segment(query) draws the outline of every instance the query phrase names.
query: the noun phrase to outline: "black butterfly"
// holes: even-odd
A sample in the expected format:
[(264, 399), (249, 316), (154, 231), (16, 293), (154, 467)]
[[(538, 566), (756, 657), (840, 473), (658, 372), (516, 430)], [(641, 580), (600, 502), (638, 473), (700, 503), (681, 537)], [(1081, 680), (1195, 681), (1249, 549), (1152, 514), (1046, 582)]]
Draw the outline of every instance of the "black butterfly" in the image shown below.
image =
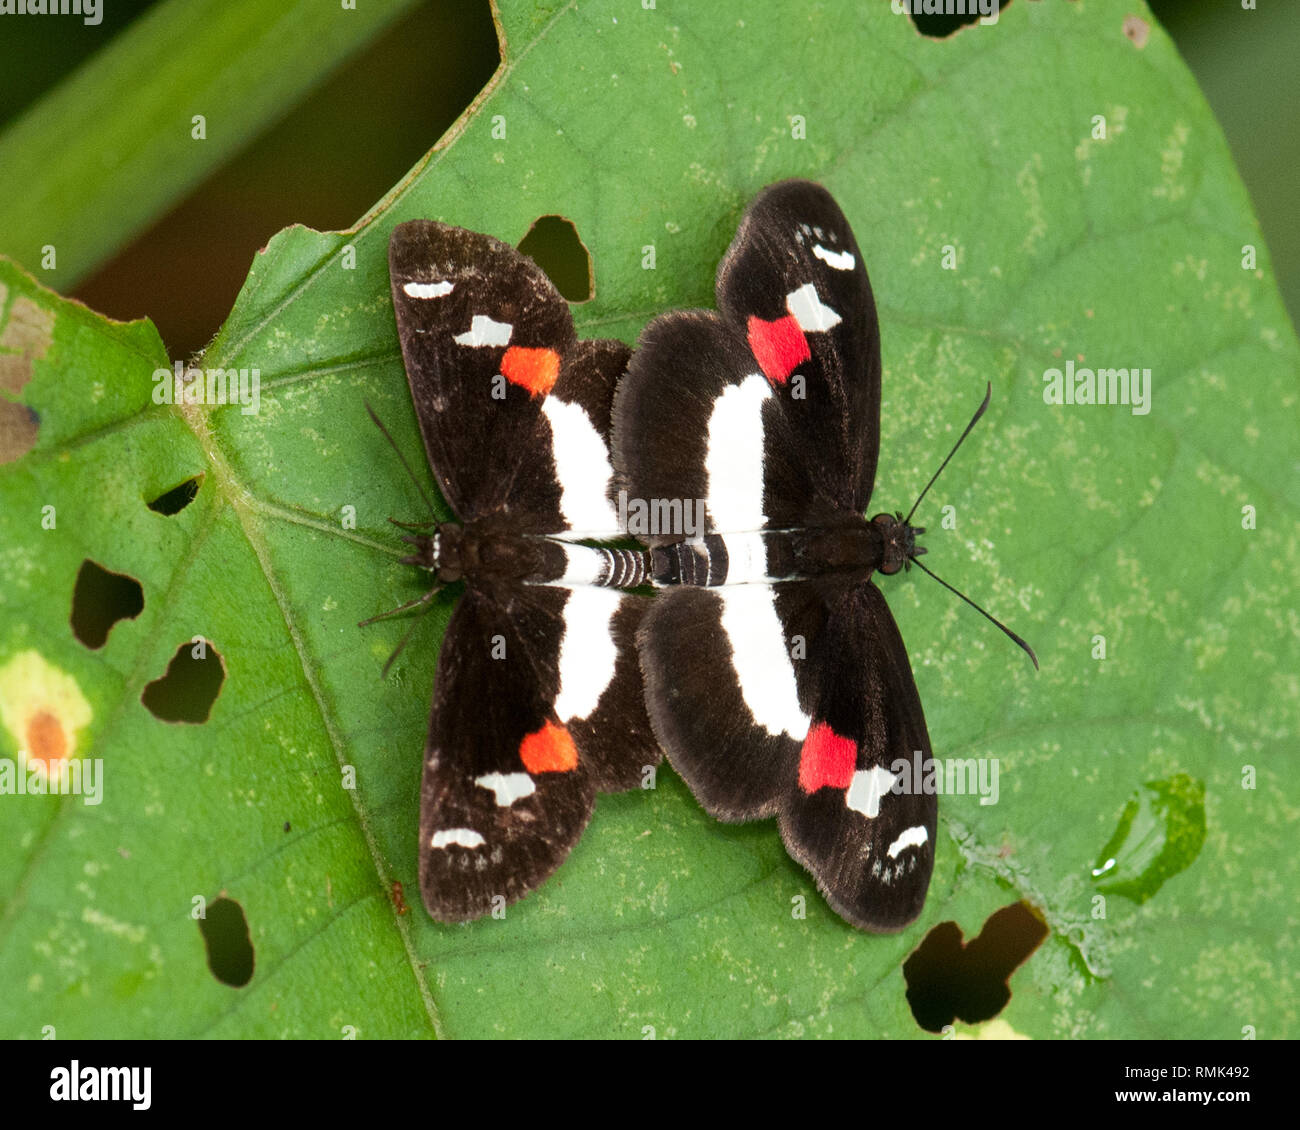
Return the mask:
[(419, 869), (423, 902), (434, 919), (459, 922), (491, 912), (534, 889), (562, 863), (589, 820), (596, 793), (635, 788), (661, 757), (647, 718), (634, 640), (646, 600), (616, 591), (646, 581), (644, 553), (577, 544), (619, 537), (608, 445), (612, 398), (631, 351), (619, 341), (577, 341), (568, 305), (537, 266), (514, 249), (488, 236), (425, 220), (396, 226), (389, 249), (393, 301), (406, 371), (431, 470), (460, 525), (444, 524), (411, 539), (417, 551), (405, 560), (432, 571), (441, 585), (463, 580), (466, 587), (448, 625), (438, 664), (421, 794)]
[(881, 360), (877, 316), (866, 269), (848, 222), (830, 194), (818, 184), (794, 180), (770, 186), (752, 202), (717, 273), (717, 311), (680, 311), (657, 318), (645, 330), (614, 402), (614, 455), (629, 500), (703, 499), (708, 514), (704, 537), (651, 537), (653, 579), (664, 586), (638, 632), (650, 719), (669, 759), (710, 814), (729, 822), (776, 816), (788, 851), (815, 876), (833, 910), (855, 926), (877, 931), (901, 930), (921, 911), (934, 863), (937, 801), (914, 770), (931, 762), (931, 745), (903, 640), (872, 573), (895, 573), (924, 551), (914, 540), (923, 530), (890, 513), (866, 519), (877, 464), (880, 424)]

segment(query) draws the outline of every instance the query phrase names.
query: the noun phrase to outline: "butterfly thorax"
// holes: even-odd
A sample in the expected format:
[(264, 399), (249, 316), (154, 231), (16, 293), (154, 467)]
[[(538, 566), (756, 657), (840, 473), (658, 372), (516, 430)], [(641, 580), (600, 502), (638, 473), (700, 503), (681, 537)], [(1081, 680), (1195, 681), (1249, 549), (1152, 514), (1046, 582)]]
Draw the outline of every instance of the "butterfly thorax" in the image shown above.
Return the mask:
[[(916, 545), (916, 536), (925, 530), (910, 526), (900, 515), (880, 514), (869, 520), (855, 516), (844, 521), (783, 532), (789, 548), (781, 546), (778, 534), (768, 546), (769, 563), (775, 567), (773, 575), (806, 578), (841, 576), (855, 580), (865, 580), (873, 571), (891, 575), (903, 568), (912, 558), (926, 551)], [(789, 554), (789, 562), (785, 563), (783, 549)]]
[(403, 559), (403, 563), (425, 568), (435, 573), (439, 582), (449, 584), (467, 578), (531, 581), (549, 578), (556, 570), (555, 552), (538, 538), (471, 523), (463, 526), (448, 523), (439, 525), (432, 534), (421, 534), (405, 539), (416, 547), (416, 552)]

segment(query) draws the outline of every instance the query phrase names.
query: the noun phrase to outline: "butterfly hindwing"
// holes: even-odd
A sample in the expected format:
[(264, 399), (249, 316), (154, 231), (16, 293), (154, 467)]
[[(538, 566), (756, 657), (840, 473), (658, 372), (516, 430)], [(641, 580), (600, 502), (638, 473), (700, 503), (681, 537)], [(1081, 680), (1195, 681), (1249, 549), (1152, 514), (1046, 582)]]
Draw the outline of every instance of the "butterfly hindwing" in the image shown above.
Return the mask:
[(775, 449), (766, 431), (781, 424), (766, 381), (753, 373), (756, 366), (740, 333), (713, 312), (690, 311), (668, 314), (654, 320), (645, 330), (616, 398), (614, 410), (614, 455), (629, 499), (704, 500), (710, 529), (755, 530), (767, 525), (782, 526), (805, 510), (812, 483), (793, 474), (784, 476), (783, 490), (777, 495), (764, 489), (766, 452)]
[(603, 665), (611, 664), (608, 679), (591, 713), (569, 718), (568, 725), (588, 774), (598, 792), (617, 792), (646, 785), (648, 771), (659, 763), (663, 756), (646, 711), (643, 678), (636, 645), (637, 632), (650, 601), (639, 596), (620, 593), (612, 589), (576, 588), (570, 592), (566, 606), (566, 640), (571, 640), (576, 665), (591, 666), (595, 649), (604, 648)]
[(812, 873), (834, 910), (854, 925), (878, 931), (898, 930), (919, 914), (932, 868), (937, 809), (936, 796), (914, 785), (912, 775), (918, 753), (924, 765), (932, 757), (920, 702), (897, 629), (879, 590), (869, 584), (831, 585), (800, 581), (770, 587), (748, 584), (715, 588), (678, 587), (661, 593), (642, 625), (641, 647), (650, 716), (674, 766), (710, 815), (726, 821), (745, 821), (777, 815), (788, 851)]
[(612, 411), (617, 383), (627, 367), (632, 350), (622, 342), (610, 340), (580, 340), (565, 354), (558, 380), (541, 406), (545, 419), (551, 458), (561, 489), (559, 504), (564, 526), (555, 535), (566, 538), (610, 539), (625, 536), (619, 525), (611, 450)]
[[(485, 915), (533, 890), (564, 860), (589, 819), (595, 792), (587, 776), (561, 767), (577, 757), (561, 757), (564, 733), (545, 729), (557, 691), (553, 664), (537, 663), (538, 657), (557, 654), (562, 633), (563, 590), (539, 586), (520, 600), (512, 590), (496, 596), (468, 589), (453, 614), (441, 647), (425, 760), (421, 797), (419, 866), (422, 895), (431, 916), (443, 921), (461, 921)], [(546, 743), (549, 771), (538, 771), (542, 758), (533, 759), (531, 771), (520, 751), (531, 734), (540, 734), (538, 753)]]
[(644, 602), (611, 589), (510, 585), (469, 588), (453, 614), (440, 654), (421, 793), (420, 878), (424, 902), (435, 919), (464, 922), (510, 903), (537, 887), (562, 863), (588, 823), (596, 792), (633, 788), (660, 756), (644, 712), (637, 659), (631, 640)]
[(810, 585), (790, 585), (784, 610), (791, 623), (789, 632), (777, 616), (772, 589), (757, 585), (724, 586), (713, 589), (683, 586), (666, 589), (657, 596), (641, 627), (640, 640), (648, 712), (672, 763), (710, 814), (727, 822), (752, 820), (777, 814), (797, 772), (799, 748), (808, 726), (790, 650), (807, 634), (817, 635), (824, 613)]

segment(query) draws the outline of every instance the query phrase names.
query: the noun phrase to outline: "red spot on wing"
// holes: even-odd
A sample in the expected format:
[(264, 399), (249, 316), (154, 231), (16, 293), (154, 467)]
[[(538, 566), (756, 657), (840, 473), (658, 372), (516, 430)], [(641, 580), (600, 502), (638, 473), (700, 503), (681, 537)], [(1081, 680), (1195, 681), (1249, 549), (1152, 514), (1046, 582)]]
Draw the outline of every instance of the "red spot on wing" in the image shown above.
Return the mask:
[(804, 793), (810, 794), (823, 787), (846, 789), (851, 784), (857, 761), (857, 746), (853, 740), (836, 734), (829, 725), (819, 722), (811, 728), (801, 748), (799, 768), (799, 786)]
[(752, 315), (747, 322), (748, 343), (763, 372), (773, 385), (785, 384), (789, 376), (800, 363), (812, 357), (805, 335), (793, 314), (773, 321), (768, 321)]
[(519, 753), (525, 769), (530, 774), (549, 772), (569, 772), (578, 766), (578, 754), (571, 735), (565, 727), (548, 721), (538, 730), (525, 736), (520, 745)]
[(512, 346), (506, 350), (501, 362), (501, 372), (509, 381), (526, 389), (534, 396), (543, 396), (550, 392), (559, 373), (560, 359), (556, 351), (546, 348), (531, 348)]

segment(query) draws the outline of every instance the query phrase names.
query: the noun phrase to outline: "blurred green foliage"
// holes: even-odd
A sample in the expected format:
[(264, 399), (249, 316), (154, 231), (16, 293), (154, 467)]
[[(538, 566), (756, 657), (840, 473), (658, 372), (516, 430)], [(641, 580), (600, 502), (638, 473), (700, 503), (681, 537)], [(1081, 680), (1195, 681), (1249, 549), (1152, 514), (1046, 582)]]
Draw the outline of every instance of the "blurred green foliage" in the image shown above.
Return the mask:
[[(73, 271), (72, 235), (59, 240), (59, 271), (41, 273), (46, 283), (117, 319), (151, 317), (173, 356), (190, 357), (205, 345), (229, 311), (254, 255), (277, 231), (296, 222), (327, 231), (352, 225), (431, 148), (491, 76), (498, 63), (496, 34), (487, 5), (446, 0), (417, 4), (403, 16), (398, 5), (388, 5), (396, 20), (364, 44), (382, 20), (357, 21), (353, 12), (298, 3), (243, 14), (247, 42), (209, 48), (231, 73), (223, 79), (204, 45), (240, 37), (238, 14), (222, 8), (226, 37), (205, 11), (211, 0), (150, 3), (105, 4), (102, 25), (86, 27), (78, 17), (5, 18), (0, 39), (0, 152), (24, 130), (28, 136), (21, 149), (48, 165), (52, 129), (60, 135), (61, 151), (80, 148), (92, 163), (119, 161), (122, 146), (103, 139), (105, 130), (122, 132), (135, 150), (129, 159), (139, 164), (150, 138), (131, 134), (136, 123), (107, 108), (81, 108), (86, 98), (46, 122), (44, 98), (60, 98), (60, 84), (77, 83), (76, 67), (125, 53), (123, 31), (139, 32), (142, 20), (189, 23), (193, 31), (165, 53), (176, 71), (194, 67), (194, 83), (211, 118), (206, 148), (226, 144), (222, 162), (177, 196), (160, 197), (161, 209), (138, 233), (125, 218), (131, 201), (78, 211), (76, 198), (61, 192), (50, 223), (59, 211), (104, 242), (111, 256), (90, 274)], [(272, 76), (284, 102), (259, 115), (240, 105), (240, 92), (261, 93), (268, 82), (246, 77), (250, 54), (269, 41), (308, 34), (303, 23), (337, 40), (352, 32), (360, 50), (348, 57), (347, 42), (316, 43)], [(163, 115), (175, 110), (177, 151), (161, 171), (169, 177), (191, 178), (182, 163), (207, 156), (187, 140), (191, 108), (171, 101), (185, 96), (187, 84), (172, 82)], [(0, 248), (34, 271), (42, 242), (0, 224)], [(0, 177), (32, 191), (39, 177), (20, 157), (0, 161)], [(122, 76), (123, 97), (135, 96), (131, 68), (148, 71), (139, 80), (158, 85), (157, 67), (127, 60)], [(209, 110), (212, 89), (234, 93), (226, 111)], [(51, 170), (54, 182), (76, 184), (76, 166)], [(247, 130), (232, 147), (228, 136), (234, 126)]]
[(1244, 9), (1236, 0), (1150, 0), (1151, 9), (1168, 31), (1195, 77), (1224, 131), (1266, 237), (1274, 270), (1293, 325), (1300, 325), (1300, 226), (1297, 222), (1297, 169), (1300, 165), (1300, 84), (1296, 62), (1300, 55), (1300, 4), (1292, 0), (1260, 0), (1255, 10)]
[[(120, 318), (150, 316), (174, 356), (190, 356), (206, 343), (230, 309), (253, 254), (275, 231), (297, 221), (319, 229), (342, 228), (359, 218), (438, 138), (489, 79), (499, 60), (487, 0), (428, 0), (350, 62), (248, 147), (72, 293), (94, 308)], [(1300, 3), (1262, 0), (1257, 10), (1244, 10), (1236, 0), (1151, 0), (1150, 9), (1171, 33), (1223, 127), (1267, 238), (1275, 272), (1293, 323), (1300, 323), (1300, 226), (1294, 222), (1300, 161), (1300, 88), (1294, 61), (1300, 54)], [(10, 20), (0, 41), (0, 133), (45, 92), (161, 0), (116, 0), (104, 6), (102, 25), (89, 27), (76, 20)]]

